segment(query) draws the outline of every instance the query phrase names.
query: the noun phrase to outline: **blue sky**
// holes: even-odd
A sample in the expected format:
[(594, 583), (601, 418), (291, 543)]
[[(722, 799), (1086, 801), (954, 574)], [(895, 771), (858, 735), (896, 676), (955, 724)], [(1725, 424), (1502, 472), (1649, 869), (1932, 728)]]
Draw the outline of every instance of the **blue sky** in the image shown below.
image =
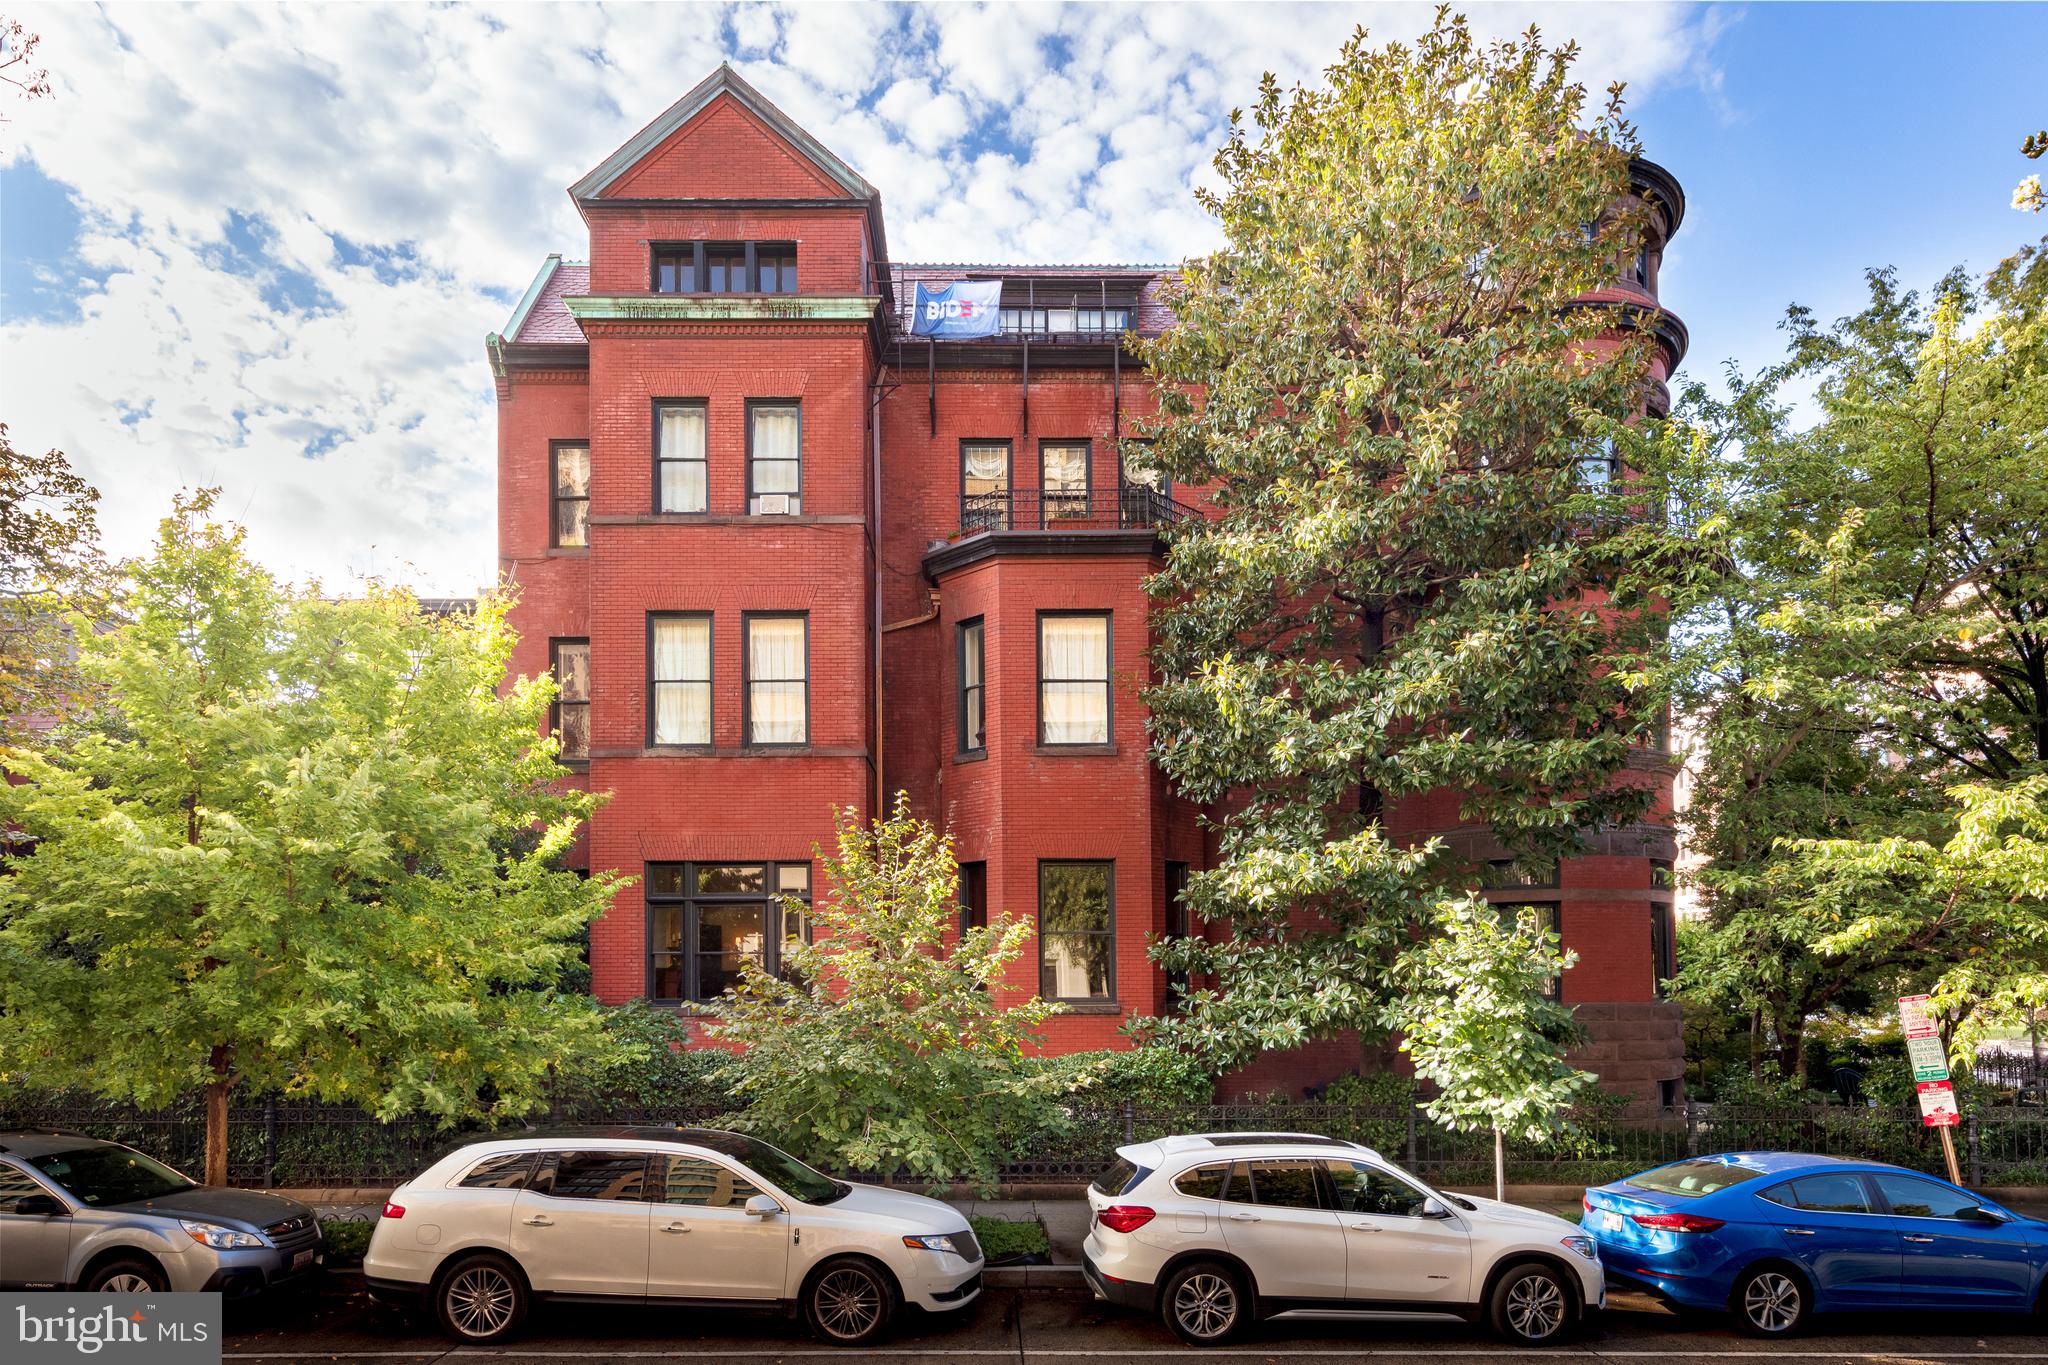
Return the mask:
[[(103, 523), (115, 552), (139, 551), (178, 487), (214, 483), (274, 568), (340, 586), (367, 572), (408, 578), (428, 593), (473, 591), (494, 569), (494, 413), (480, 337), (500, 324), (544, 253), (584, 245), (563, 189), (724, 58), (884, 190), (892, 246), (901, 259), (1163, 261), (1214, 245), (1214, 229), (1191, 204), (1230, 105), (1250, 100), (1261, 70), (1311, 80), (1355, 21), (1390, 39), (1427, 26), (1429, 5), (1270, 6), (341, 6), (285, 7), (28, 6), (58, 97), (5, 108), (0, 130), (0, 413), (19, 445), (64, 447), (105, 492)], [(2009, 208), (2021, 136), (2048, 118), (2039, 96), (2048, 6), (1472, 5), (1474, 26), (1504, 36), (1531, 22), (1581, 43), (1587, 84), (1626, 79), (1647, 150), (1687, 185), (1690, 213), (1662, 271), (1666, 302), (1691, 328), (1689, 374), (1712, 379), (1725, 358), (1754, 369), (1779, 354), (1778, 320), (1795, 300), (1829, 318), (1857, 307), (1865, 267), (1892, 264), (1918, 285), (1960, 262), (1980, 271), (2048, 227)]]

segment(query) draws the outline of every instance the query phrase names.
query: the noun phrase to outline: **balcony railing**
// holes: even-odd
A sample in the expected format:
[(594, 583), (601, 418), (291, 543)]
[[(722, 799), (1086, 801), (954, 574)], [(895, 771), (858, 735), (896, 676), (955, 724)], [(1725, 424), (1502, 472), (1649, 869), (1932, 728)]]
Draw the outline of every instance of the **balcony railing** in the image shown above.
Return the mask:
[(961, 535), (973, 535), (989, 531), (1158, 530), (1201, 515), (1196, 510), (1147, 485), (1135, 484), (1118, 488), (1070, 492), (1024, 489), (995, 493), (962, 495), (961, 504)]

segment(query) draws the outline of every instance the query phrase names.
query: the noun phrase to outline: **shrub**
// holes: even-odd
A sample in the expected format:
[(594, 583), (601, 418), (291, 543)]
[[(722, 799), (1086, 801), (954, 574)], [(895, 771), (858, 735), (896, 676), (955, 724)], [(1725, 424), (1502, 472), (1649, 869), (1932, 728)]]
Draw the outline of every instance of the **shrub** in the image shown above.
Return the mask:
[(1049, 1239), (1041, 1222), (1037, 1220), (1014, 1220), (989, 1216), (973, 1216), (968, 1220), (988, 1262), (992, 1264), (1011, 1258), (1048, 1255), (1050, 1250)]
[(366, 1220), (322, 1219), (319, 1224), (326, 1243), (325, 1252), (328, 1267), (358, 1265), (366, 1252), (374, 1227), (373, 1223)]

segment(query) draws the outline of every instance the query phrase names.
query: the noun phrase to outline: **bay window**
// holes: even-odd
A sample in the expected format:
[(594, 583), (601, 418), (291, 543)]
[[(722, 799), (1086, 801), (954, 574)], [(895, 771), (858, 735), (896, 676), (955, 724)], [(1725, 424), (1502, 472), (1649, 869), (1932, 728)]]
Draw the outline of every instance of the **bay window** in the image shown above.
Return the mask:
[(1110, 703), (1110, 616), (1106, 613), (1045, 612), (1039, 615), (1039, 743), (1047, 746), (1108, 745), (1112, 735)]
[(740, 983), (748, 961), (774, 973), (782, 970), (784, 943), (809, 939), (810, 871), (809, 862), (757, 862), (720, 864), (660, 863), (647, 865), (645, 879), (648, 920), (648, 996), (656, 1002), (710, 1001)]
[(1105, 1001), (1113, 998), (1114, 888), (1113, 864), (1105, 861), (1046, 861), (1040, 863), (1039, 944), (1042, 998), (1057, 1001)]
[(747, 744), (759, 746), (790, 746), (808, 743), (807, 618), (801, 614), (748, 614), (746, 620), (744, 707)]

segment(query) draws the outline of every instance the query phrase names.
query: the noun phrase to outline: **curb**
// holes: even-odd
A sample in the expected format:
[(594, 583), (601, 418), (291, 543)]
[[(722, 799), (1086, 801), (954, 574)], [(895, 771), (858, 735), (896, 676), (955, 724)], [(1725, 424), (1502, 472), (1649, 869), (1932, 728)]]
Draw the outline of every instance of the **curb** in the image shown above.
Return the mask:
[(982, 1281), (986, 1287), (1037, 1290), (1085, 1289), (1086, 1282), (1080, 1265), (1052, 1265), (985, 1268)]

